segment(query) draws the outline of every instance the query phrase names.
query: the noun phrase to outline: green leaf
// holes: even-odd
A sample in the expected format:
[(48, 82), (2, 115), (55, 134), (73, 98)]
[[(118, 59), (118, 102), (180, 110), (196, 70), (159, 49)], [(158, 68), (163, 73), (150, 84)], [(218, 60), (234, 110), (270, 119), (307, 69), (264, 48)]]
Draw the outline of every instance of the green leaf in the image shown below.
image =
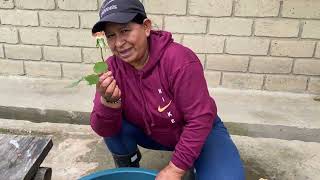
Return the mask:
[(96, 74), (92, 74), (90, 75), (84, 77), (84, 78), (88, 83), (90, 85), (97, 84), (99, 81), (99, 76)]
[(97, 62), (96, 64), (95, 62), (94, 68), (94, 72), (98, 74), (100, 74), (106, 72), (107, 72), (107, 64), (104, 62)]
[(84, 77), (82, 77), (82, 78), (65, 87), (66, 88), (72, 88), (78, 85), (79, 85), (80, 82), (84, 80)]
[(105, 48), (106, 48), (106, 45), (103, 38), (97, 38), (96, 41), (96, 47)]
[(99, 39), (97, 37), (96, 42), (96, 47), (99, 48), (100, 46)]

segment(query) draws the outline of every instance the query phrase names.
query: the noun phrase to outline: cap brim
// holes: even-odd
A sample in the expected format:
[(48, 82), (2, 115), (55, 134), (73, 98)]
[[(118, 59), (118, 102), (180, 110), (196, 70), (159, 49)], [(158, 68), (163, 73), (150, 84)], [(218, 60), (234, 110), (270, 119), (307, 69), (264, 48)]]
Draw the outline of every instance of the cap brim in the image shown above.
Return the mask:
[(103, 31), (105, 27), (105, 23), (107, 22), (122, 23), (127, 23), (131, 21), (138, 13), (127, 13), (119, 12), (117, 13), (113, 13), (106, 16), (101, 19), (93, 26), (92, 31), (93, 34), (97, 32)]

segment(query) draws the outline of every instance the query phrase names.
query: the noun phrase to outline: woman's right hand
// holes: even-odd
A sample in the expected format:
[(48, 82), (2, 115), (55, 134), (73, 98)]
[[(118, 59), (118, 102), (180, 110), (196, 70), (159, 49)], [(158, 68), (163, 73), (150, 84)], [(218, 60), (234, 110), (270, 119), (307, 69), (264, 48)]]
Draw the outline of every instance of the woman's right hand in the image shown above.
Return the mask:
[[(115, 102), (119, 101), (119, 100), (121, 96), (121, 92), (117, 84), (116, 85), (116, 81), (113, 76), (111, 71), (107, 71), (109, 72), (104, 73), (99, 77), (99, 81), (96, 85), (97, 90), (101, 95), (103, 100), (100, 101), (104, 102), (102, 101), (104, 100), (106, 102), (111, 104), (113, 104), (109, 102)], [(116, 103), (118, 104), (120, 103)]]

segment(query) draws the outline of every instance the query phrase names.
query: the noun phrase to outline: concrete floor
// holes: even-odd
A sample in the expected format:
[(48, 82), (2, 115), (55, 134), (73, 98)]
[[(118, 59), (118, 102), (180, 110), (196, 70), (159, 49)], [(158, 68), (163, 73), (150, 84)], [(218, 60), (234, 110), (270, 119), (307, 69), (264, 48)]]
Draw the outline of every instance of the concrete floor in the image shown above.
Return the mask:
[[(41, 166), (53, 167), (53, 180), (68, 180), (75, 179), (93, 172), (114, 167), (112, 158), (109, 152), (107, 151), (102, 139), (94, 134), (88, 125), (76, 125), (56, 123), (34, 123), (27, 121), (21, 121), (4, 119), (0, 119), (0, 131), (3, 133), (10, 133), (27, 135), (46, 136), (51, 136), (53, 139), (54, 146)], [(299, 180), (310, 179), (317, 180), (320, 175), (320, 154), (318, 153), (320, 149), (320, 143), (282, 140), (267, 138), (256, 138), (234, 135), (232, 137), (239, 150), (246, 167), (247, 177), (248, 180), (256, 180), (260, 178), (288, 180)], [(168, 163), (171, 154), (168, 152), (154, 151), (141, 148), (143, 158), (140, 165), (145, 168), (159, 170)]]

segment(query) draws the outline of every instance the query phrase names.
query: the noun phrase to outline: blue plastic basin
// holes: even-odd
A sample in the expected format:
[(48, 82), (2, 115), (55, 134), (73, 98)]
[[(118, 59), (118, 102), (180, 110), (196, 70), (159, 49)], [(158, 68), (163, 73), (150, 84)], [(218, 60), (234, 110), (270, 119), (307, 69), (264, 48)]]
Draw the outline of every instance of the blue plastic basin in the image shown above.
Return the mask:
[(78, 180), (154, 180), (158, 172), (154, 170), (149, 170), (141, 168), (117, 168), (113, 169), (110, 169), (97, 172), (81, 178)]

